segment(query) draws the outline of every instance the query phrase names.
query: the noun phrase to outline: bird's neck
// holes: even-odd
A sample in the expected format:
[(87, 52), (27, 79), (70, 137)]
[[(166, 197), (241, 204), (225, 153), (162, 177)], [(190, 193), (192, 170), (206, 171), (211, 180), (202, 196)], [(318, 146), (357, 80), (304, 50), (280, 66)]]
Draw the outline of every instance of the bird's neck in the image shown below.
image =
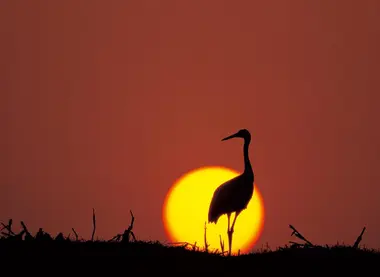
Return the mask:
[(245, 173), (250, 174), (253, 176), (253, 172), (249, 157), (249, 149), (250, 139), (245, 139), (244, 142), (243, 150), (244, 158), (244, 169)]

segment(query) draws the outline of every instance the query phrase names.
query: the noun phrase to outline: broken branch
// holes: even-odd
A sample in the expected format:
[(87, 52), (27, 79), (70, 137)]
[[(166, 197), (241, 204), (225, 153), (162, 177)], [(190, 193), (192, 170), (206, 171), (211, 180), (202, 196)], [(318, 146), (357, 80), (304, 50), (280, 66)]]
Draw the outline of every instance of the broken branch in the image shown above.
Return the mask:
[(96, 220), (95, 211), (93, 207), (93, 217), (92, 215), (93, 229), (91, 239), (91, 241), (94, 241), (94, 237), (96, 228)]
[(205, 221), (204, 230), (204, 237), (205, 251), (208, 252), (209, 243), (208, 245), (207, 241), (207, 236), (206, 232), (207, 234), (207, 229), (206, 224), (207, 224)]
[(224, 253), (224, 241), (222, 239), (221, 235), (219, 235), (220, 239), (221, 252)]
[(288, 226), (293, 230), (293, 231), (291, 235), (291, 236), (295, 235), (295, 236), (304, 241), (305, 241), (306, 245), (311, 246), (313, 246), (313, 244), (308, 240), (300, 233), (291, 225)]
[(3, 234), (8, 236), (15, 235), (16, 235), (12, 230), (12, 226), (13, 220), (11, 219), (9, 219), (8, 225), (6, 225), (3, 223), (0, 224), (4, 227), (0, 230), (1, 231), (5, 229), (8, 231), (8, 234), (4, 233)]
[(362, 237), (366, 229), (366, 227), (363, 227), (363, 228), (360, 234), (357, 238), (353, 246), (354, 248), (358, 248), (359, 245), (362, 239)]
[(72, 228), (72, 230), (76, 238), (76, 241), (78, 241), (78, 235), (74, 228)]

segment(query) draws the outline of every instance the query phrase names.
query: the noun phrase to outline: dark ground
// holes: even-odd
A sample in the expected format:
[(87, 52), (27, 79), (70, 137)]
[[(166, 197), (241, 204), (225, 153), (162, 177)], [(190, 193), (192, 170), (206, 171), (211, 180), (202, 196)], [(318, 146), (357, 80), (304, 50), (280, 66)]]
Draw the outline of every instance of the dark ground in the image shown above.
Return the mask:
[(216, 273), (223, 276), (228, 274), (236, 276), (250, 275), (255, 276), (274, 276), (280, 274), (310, 276), (342, 276), (350, 273), (361, 276), (377, 276), (380, 271), (380, 252), (366, 249), (357, 249), (347, 246), (296, 248), (285, 247), (276, 250), (229, 257), (218, 254), (210, 254), (200, 250), (194, 251), (183, 247), (165, 246), (157, 242), (133, 242), (125, 243), (121, 242), (83, 241), (40, 241), (34, 240), (28, 241), (20, 240), (0, 239), (0, 262), (18, 271), (25, 270), (29, 273), (40, 273), (44, 271), (48, 272), (53, 276), (60, 272), (78, 273), (82, 271), (88, 274), (107, 272), (107, 276), (141, 272), (161, 273), (182, 272)]
[(95, 213), (93, 213), (93, 232), (90, 240), (81, 240), (73, 228), (74, 237), (65, 236), (61, 233), (54, 237), (40, 229), (36, 234), (31, 234), (25, 224), (21, 221), (21, 231), (17, 232), (12, 229), (12, 219), (7, 224), (1, 223), (0, 244), (0, 258), (1, 274), (5, 276), (11, 274), (43, 275), (54, 276), (60, 275), (71, 276), (127, 276), (132, 274), (140, 276), (155, 276), (173, 273), (214, 273), (218, 276), (329, 276), (345, 276), (354, 274), (358, 276), (380, 276), (380, 251), (359, 247), (365, 227), (352, 246), (323, 246), (314, 245), (291, 225), (292, 235), (303, 243), (291, 242), (290, 246), (281, 247), (275, 250), (264, 250), (243, 255), (229, 256), (216, 253), (209, 253), (202, 249), (189, 245), (176, 246), (170, 245), (164, 245), (159, 242), (149, 242), (136, 240), (133, 230), (134, 217), (131, 211), (132, 220), (129, 228), (122, 233), (107, 241), (100, 241), (95, 239), (96, 225)]

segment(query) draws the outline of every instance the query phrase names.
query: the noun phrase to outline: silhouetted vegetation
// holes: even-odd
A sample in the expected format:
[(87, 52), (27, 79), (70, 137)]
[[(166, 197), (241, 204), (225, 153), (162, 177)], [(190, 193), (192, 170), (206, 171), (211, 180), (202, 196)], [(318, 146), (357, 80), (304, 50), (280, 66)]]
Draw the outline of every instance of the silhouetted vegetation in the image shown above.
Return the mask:
[[(73, 227), (74, 238), (70, 238), (70, 233), (66, 236), (61, 232), (54, 237), (41, 228), (33, 235), (22, 220), (20, 224), (21, 228), (17, 231), (11, 218), (7, 224), (1, 222), (0, 245), (0, 257), (3, 262), (7, 259), (14, 260), (18, 264), (43, 259), (44, 263), (38, 262), (39, 268), (46, 268), (52, 265), (59, 266), (66, 269), (79, 267), (85, 268), (87, 273), (106, 267), (115, 268), (129, 272), (161, 272), (165, 273), (176, 272), (198, 272), (202, 273), (211, 272), (221, 275), (231, 272), (247, 272), (251, 274), (270, 275), (274, 273), (301, 273), (306, 276), (316, 273), (324, 276), (341, 275), (341, 274), (359, 270), (362, 277), (364, 272), (378, 271), (380, 259), (380, 251), (359, 246), (366, 228), (364, 228), (352, 245), (315, 245), (303, 235), (294, 226), (288, 225), (292, 231), (291, 236), (298, 238), (300, 242), (290, 241), (285, 246), (272, 250), (268, 246), (252, 253), (229, 256), (228, 251), (224, 251), (224, 242), (220, 240), (221, 250), (210, 251), (207, 241), (207, 229), (205, 223), (204, 246), (199, 246), (185, 242), (179, 243), (164, 244), (157, 241), (143, 241), (137, 240), (133, 231), (135, 217), (130, 210), (131, 221), (127, 229), (108, 240), (95, 240), (96, 220), (95, 210), (93, 210), (93, 228), (90, 240), (80, 239)], [(32, 269), (27, 269), (31, 273)]]

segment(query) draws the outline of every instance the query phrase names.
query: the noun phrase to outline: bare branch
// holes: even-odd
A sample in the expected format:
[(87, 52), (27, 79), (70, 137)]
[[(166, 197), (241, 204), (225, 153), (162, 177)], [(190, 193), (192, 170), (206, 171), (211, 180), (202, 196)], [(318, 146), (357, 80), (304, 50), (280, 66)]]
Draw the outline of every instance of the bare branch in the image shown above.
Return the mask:
[(0, 224), (3, 226), (1, 230), (0, 231), (3, 231), (5, 228), (8, 232), (8, 234), (7, 234), (3, 232), (3, 234), (7, 236), (16, 235), (12, 230), (12, 226), (13, 220), (11, 219), (9, 219), (8, 225), (6, 225), (3, 223)]
[(366, 229), (366, 227), (363, 227), (363, 228), (360, 234), (357, 238), (353, 246), (354, 248), (358, 248), (359, 245), (362, 239), (362, 237)]
[(291, 225), (288, 226), (293, 230), (293, 231), (291, 235), (292, 236), (294, 235), (305, 242), (308, 246), (313, 246), (313, 244), (308, 240)]
[(133, 214), (131, 210), (130, 211), (131, 217), (131, 221), (130, 225), (127, 230), (125, 230), (122, 236), (122, 242), (129, 243), (130, 241), (130, 237), (131, 235), (135, 242), (136, 240), (134, 233), (132, 231), (135, 219)]
[(92, 215), (93, 229), (91, 239), (91, 241), (94, 241), (94, 237), (96, 229), (96, 220), (95, 211), (93, 207), (93, 217)]
[(78, 235), (74, 228), (72, 228), (72, 230), (76, 238), (76, 241), (78, 241)]
[(128, 243), (130, 242), (130, 238), (131, 236), (134, 241), (138, 241), (137, 240), (133, 231), (132, 232), (133, 228), (134, 222), (135, 219), (132, 211), (130, 209), (131, 218), (131, 222), (129, 227), (122, 233), (124, 234), (118, 234), (116, 235), (112, 238), (108, 240), (108, 242), (115, 241), (120, 241), (120, 238), (123, 243)]
[(222, 239), (221, 235), (219, 235), (220, 237), (220, 243), (222, 255), (224, 252), (224, 241)]
[(134, 223), (134, 221), (135, 219), (133, 214), (131, 210), (130, 211), (131, 217), (131, 221), (130, 225), (128, 229), (130, 231), (132, 231)]
[(28, 230), (24, 222), (22, 221), (21, 220), (21, 224), (23, 228), (23, 229), (25, 232), (25, 239), (32, 239), (33, 237)]
[(204, 228), (204, 237), (205, 251), (208, 252), (209, 243), (208, 245), (207, 240), (207, 224), (205, 221)]

